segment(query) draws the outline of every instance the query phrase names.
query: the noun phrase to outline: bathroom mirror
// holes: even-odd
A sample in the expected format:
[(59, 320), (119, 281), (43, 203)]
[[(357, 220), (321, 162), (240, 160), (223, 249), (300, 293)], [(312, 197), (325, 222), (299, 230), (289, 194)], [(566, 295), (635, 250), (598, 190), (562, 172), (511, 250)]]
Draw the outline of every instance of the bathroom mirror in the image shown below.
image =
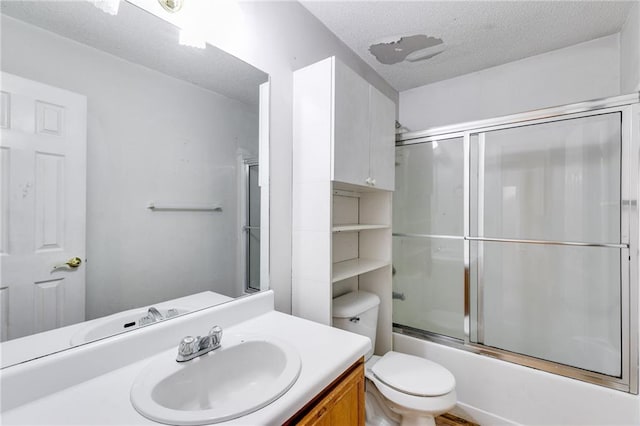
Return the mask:
[(213, 46), (185, 39), (182, 30), (129, 2), (121, 1), (117, 12), (104, 6), (115, 2), (63, 1), (3, 1), (1, 5), (1, 80), (0, 207), (0, 322), (2, 361), (4, 367), (197, 310), (266, 288), (266, 267), (259, 260), (269, 242), (260, 239), (260, 219), (268, 208), (268, 194), (260, 191), (260, 183), (267, 180), (260, 171), (259, 146), (266, 150), (265, 126), (258, 121), (268, 102), (267, 74)]

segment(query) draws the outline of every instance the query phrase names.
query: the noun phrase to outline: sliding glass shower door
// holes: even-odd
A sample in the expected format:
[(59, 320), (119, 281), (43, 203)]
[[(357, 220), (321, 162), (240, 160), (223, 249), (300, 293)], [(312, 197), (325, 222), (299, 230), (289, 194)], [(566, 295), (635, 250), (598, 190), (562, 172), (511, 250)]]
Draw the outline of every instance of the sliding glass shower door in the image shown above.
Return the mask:
[(460, 339), (464, 338), (463, 322), (464, 316), (464, 289), (460, 284), (464, 278), (463, 239), (463, 189), (464, 163), (462, 138), (453, 138), (430, 143), (400, 147), (396, 151), (396, 189), (394, 193), (393, 228), (393, 253), (394, 323), (408, 327)]
[(527, 114), (443, 129), (410, 138), (396, 146), (396, 188), (393, 205), (393, 320), (396, 330), (524, 365), (637, 393), (638, 332), (638, 180), (640, 152), (640, 112), (637, 96), (625, 104), (598, 105), (591, 109), (582, 104), (572, 113), (569, 107)]
[(616, 377), (621, 376), (621, 255), (621, 161), (622, 145), (620, 112), (470, 134), (471, 162), (470, 258), (473, 263), (471, 269), (471, 341)]

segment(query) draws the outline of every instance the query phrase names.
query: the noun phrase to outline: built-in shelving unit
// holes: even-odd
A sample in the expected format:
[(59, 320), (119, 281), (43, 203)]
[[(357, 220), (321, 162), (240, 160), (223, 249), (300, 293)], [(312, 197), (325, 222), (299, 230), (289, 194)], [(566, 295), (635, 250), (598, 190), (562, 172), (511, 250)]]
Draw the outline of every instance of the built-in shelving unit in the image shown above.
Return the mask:
[(332, 281), (333, 283), (357, 276), (389, 265), (389, 261), (384, 260), (360, 258), (357, 258), (335, 263), (333, 265)]
[(384, 354), (391, 349), (392, 324), (391, 313), (392, 302), (391, 229), (392, 192), (394, 185), (394, 138), (395, 106), (391, 101), (334, 57), (294, 72), (293, 220), (292, 245), (292, 314), (327, 325), (332, 325), (332, 304), (334, 298), (351, 291), (362, 290), (378, 294), (380, 301), (375, 353)]
[(390, 349), (391, 317), (391, 192), (359, 187), (338, 182), (333, 182), (331, 200), (331, 270), (331, 297), (334, 298), (350, 291), (363, 290), (377, 294), (381, 300), (378, 331), (382, 337), (376, 345), (376, 353), (384, 353)]

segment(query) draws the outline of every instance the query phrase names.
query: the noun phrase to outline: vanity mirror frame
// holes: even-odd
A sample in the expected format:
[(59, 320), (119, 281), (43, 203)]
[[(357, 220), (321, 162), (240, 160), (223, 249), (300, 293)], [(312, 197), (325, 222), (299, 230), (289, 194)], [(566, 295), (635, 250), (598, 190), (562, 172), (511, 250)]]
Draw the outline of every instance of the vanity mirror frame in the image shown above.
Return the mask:
[[(214, 48), (234, 58), (237, 62), (242, 62), (263, 73), (266, 77), (266, 81), (259, 85), (258, 122), (258, 142), (257, 146), (260, 163), (259, 173), (260, 199), (260, 221), (261, 225), (260, 234), (260, 291), (264, 290), (269, 288), (269, 213), (270, 207), (269, 200), (270, 196), (269, 179), (269, 127), (270, 117), (269, 113), (270, 101), (270, 76), (266, 72), (259, 70), (255, 66), (208, 41), (208, 48)], [(146, 324), (93, 340), (77, 345), (62, 347), (55, 350), (29, 353), (19, 360), (7, 359), (7, 352), (3, 351), (2, 369), (27, 362), (45, 356), (81, 346), (125, 333), (134, 332), (138, 329), (152, 324)], [(126, 0), (127, 5), (141, 10), (155, 19), (162, 20), (162, 24), (180, 29), (172, 21), (159, 14), (146, 9), (141, 3), (146, 2), (137, 0)], [(243, 288), (241, 298), (255, 293), (244, 291), (244, 283), (234, 284), (238, 289)], [(186, 315), (216, 306), (217, 303), (182, 314)], [(46, 339), (43, 335), (46, 331), (26, 336), (35, 339), (39, 337)], [(105, 14), (105, 19), (109, 19), (109, 15)], [(139, 309), (146, 309), (146, 304)], [(86, 43), (87, 46), (93, 47), (90, 43)], [(121, 59), (134, 63), (125, 58)], [(240, 275), (235, 279), (240, 280)], [(238, 241), (239, 246), (243, 243)], [(122, 0), (121, 5), (126, 1)]]

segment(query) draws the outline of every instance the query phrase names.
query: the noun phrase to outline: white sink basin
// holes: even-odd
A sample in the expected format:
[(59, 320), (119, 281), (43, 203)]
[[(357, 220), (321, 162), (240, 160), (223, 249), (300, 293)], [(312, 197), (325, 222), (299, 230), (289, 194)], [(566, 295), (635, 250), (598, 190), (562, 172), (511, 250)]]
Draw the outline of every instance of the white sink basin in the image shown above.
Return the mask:
[[(73, 346), (89, 342), (140, 327), (139, 321), (143, 317), (147, 315), (147, 308), (136, 308), (97, 319), (91, 321), (86, 324), (76, 333), (70, 338), (70, 345)], [(189, 312), (189, 309), (181, 307), (171, 307), (175, 311), (174, 316), (180, 315)], [(166, 318), (168, 314), (168, 309), (159, 307), (158, 311)]]
[(176, 351), (162, 355), (143, 370), (135, 380), (130, 393), (131, 403), (138, 412), (149, 419), (162, 423), (178, 425), (202, 425), (230, 420), (253, 412), (269, 404), (284, 394), (297, 380), (301, 366), (300, 358), (296, 350), (286, 343), (269, 338), (232, 336), (224, 336), (221, 348), (187, 362), (179, 363), (175, 361)]

